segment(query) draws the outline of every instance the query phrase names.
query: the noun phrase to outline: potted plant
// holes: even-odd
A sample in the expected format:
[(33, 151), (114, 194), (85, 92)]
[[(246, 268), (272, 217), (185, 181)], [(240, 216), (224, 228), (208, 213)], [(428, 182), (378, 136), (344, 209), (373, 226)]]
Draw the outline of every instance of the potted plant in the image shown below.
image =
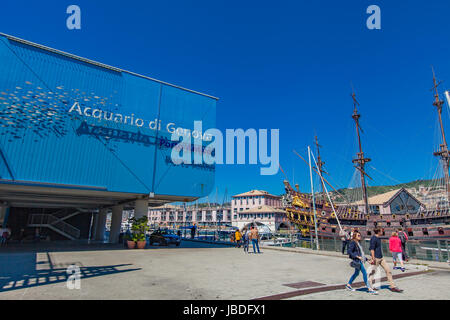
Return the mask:
[(132, 241), (136, 242), (137, 244), (137, 248), (140, 249), (144, 249), (146, 245), (146, 234), (149, 229), (148, 222), (148, 218), (145, 216), (140, 218), (136, 218), (134, 217), (129, 220), (132, 224), (131, 231), (132, 229)]
[(136, 243), (133, 239), (132, 234), (125, 234), (124, 237), (124, 241), (126, 241), (127, 245), (128, 248), (130, 249), (134, 249), (136, 247)]

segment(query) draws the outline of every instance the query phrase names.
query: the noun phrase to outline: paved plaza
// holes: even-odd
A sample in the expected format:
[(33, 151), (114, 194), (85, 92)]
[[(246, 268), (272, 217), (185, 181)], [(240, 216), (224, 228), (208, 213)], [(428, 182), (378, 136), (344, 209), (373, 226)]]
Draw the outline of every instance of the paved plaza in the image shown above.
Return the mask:
[[(0, 253), (0, 299), (168, 299), (186, 300), (223, 299), (333, 299), (450, 299), (450, 269), (446, 263), (438, 264), (439, 269), (422, 265), (407, 264), (407, 271), (393, 270), (393, 275), (403, 277), (394, 280), (400, 288), (405, 289), (404, 293), (391, 293), (383, 281), (379, 296), (371, 295), (364, 291), (351, 292), (335, 287), (346, 283), (353, 272), (349, 265), (350, 260), (337, 255), (320, 255), (262, 248), (263, 254), (245, 254), (242, 249), (218, 245), (187, 241), (183, 241), (181, 247), (154, 247), (142, 250), (129, 250), (117, 245), (90, 245), (46, 247), (1, 248)], [(72, 265), (78, 266), (81, 272), (80, 289), (67, 289), (67, 268)], [(362, 281), (361, 275), (355, 282)], [(308, 292), (312, 288), (318, 292)]]

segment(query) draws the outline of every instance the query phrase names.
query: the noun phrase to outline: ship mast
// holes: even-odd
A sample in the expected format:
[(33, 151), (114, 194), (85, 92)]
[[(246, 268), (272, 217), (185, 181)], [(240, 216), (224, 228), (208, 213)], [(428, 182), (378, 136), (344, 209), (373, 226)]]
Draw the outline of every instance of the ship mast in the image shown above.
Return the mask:
[(360, 171), (361, 181), (363, 196), (366, 214), (370, 213), (368, 201), (367, 189), (366, 186), (365, 177), (366, 175), (370, 178), (366, 173), (364, 167), (365, 169), (365, 164), (372, 160), (364, 157), (364, 153), (362, 147), (360, 135), (360, 131), (363, 132), (359, 124), (359, 118), (362, 116), (358, 112), (357, 107), (359, 104), (356, 99), (356, 95), (353, 91), (352, 96), (354, 108), (352, 118), (354, 119), (355, 123), (358, 141), (359, 147), (359, 151), (357, 154), (357, 158), (351, 161), (355, 164), (355, 168)]
[[(315, 137), (315, 143), (317, 154), (317, 168), (320, 173), (320, 174), (322, 177), (324, 173), (328, 173), (323, 169), (325, 162), (321, 161), (320, 150), (321, 145), (319, 145), (317, 135)], [(322, 192), (321, 197), (323, 202), (325, 202), (325, 190), (324, 183), (321, 179), (321, 184)]]
[(433, 88), (435, 92), (433, 105), (437, 108), (440, 126), (442, 138), (442, 144), (440, 144), (440, 150), (433, 153), (436, 156), (440, 157), (441, 163), (443, 167), (447, 196), (447, 203), (450, 199), (449, 168), (449, 161), (450, 159), (448, 147), (446, 140), (442, 119), (442, 106), (444, 103), (440, 98), (437, 87), (442, 83), (437, 81), (435, 75), (434, 69), (432, 67), (433, 77)]

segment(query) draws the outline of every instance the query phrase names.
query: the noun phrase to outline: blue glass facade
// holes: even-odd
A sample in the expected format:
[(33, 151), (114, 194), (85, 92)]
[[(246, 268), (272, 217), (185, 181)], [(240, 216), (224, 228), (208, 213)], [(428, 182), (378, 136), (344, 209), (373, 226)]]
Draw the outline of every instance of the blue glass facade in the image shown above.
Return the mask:
[(0, 183), (44, 183), (119, 192), (196, 197), (208, 195), (214, 183), (214, 166), (194, 165), (175, 165), (169, 160), (174, 143), (170, 141), (171, 132), (177, 128), (193, 129), (194, 121), (202, 121), (204, 130), (215, 127), (216, 103), (215, 98), (114, 68), (95, 64), (69, 55), (0, 35)]

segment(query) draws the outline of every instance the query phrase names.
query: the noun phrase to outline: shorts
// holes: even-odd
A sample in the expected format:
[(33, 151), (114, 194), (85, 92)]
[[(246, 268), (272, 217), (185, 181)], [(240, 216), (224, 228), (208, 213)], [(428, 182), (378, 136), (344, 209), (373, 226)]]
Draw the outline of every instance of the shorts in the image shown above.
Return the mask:
[(392, 252), (393, 261), (403, 262), (402, 261), (402, 252)]

